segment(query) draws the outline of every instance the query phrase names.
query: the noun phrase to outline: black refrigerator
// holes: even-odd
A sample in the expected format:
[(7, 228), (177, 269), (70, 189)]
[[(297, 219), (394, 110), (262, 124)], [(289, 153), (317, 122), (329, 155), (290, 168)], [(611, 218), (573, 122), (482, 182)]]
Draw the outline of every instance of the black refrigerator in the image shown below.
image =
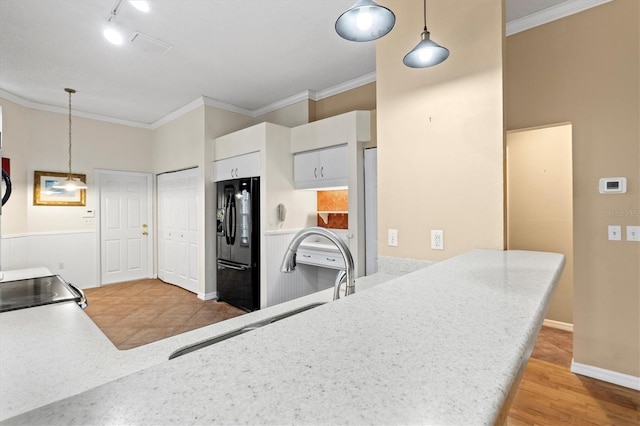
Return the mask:
[(259, 187), (260, 177), (251, 177), (217, 182), (217, 208), (216, 213), (217, 235), (217, 290), (219, 299), (246, 311), (252, 311), (260, 309), (260, 216), (259, 212), (260, 200)]

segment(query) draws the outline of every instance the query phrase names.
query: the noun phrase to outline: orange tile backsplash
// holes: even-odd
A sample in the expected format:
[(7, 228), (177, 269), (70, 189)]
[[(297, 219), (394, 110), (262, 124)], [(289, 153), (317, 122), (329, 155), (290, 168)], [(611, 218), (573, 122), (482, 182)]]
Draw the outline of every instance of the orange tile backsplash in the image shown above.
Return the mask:
[(333, 213), (329, 213), (328, 216), (322, 215), (328, 218), (326, 223), (319, 213), (317, 216), (317, 226), (325, 228), (334, 229), (348, 229), (348, 213), (339, 213), (337, 214)]
[(330, 213), (327, 215), (323, 214), (327, 221), (319, 214), (317, 216), (317, 226), (334, 229), (348, 229), (348, 214), (346, 213), (348, 210), (348, 190), (332, 190), (328, 191), (317, 191), (317, 207), (318, 211), (331, 211), (346, 212), (344, 213)]
[(348, 211), (348, 190), (331, 190), (327, 191), (317, 191), (317, 207), (318, 211)]

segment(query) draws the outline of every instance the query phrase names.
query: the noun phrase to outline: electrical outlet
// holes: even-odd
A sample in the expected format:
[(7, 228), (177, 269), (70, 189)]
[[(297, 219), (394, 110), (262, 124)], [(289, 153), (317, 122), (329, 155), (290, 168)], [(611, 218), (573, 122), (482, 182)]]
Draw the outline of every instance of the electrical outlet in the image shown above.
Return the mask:
[(626, 229), (626, 233), (627, 233), (626, 237), (627, 241), (640, 241), (640, 226), (627, 226)]
[(621, 241), (621, 226), (617, 225), (611, 225), (609, 226), (608, 227), (608, 240), (613, 241)]
[(389, 229), (388, 232), (388, 246), (392, 246), (394, 247), (398, 246), (398, 231), (395, 229)]
[(431, 249), (436, 250), (444, 250), (444, 241), (443, 230), (431, 230)]

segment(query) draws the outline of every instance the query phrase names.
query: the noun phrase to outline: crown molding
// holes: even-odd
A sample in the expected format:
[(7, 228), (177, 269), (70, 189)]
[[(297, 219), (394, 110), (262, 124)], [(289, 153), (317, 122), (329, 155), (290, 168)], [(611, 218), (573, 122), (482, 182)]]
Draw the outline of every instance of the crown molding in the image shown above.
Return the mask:
[[(353, 79), (341, 84), (318, 92), (307, 90), (254, 110), (247, 109), (204, 96), (199, 97), (156, 121), (150, 124), (125, 120), (74, 110), (74, 116), (86, 118), (118, 124), (147, 129), (154, 130), (198, 108), (206, 105), (241, 114), (255, 118), (306, 100), (318, 101), (329, 97), (376, 81), (376, 73), (372, 72), (363, 76)], [(0, 97), (28, 108), (57, 113), (65, 114), (69, 111), (65, 108), (40, 103), (28, 100), (4, 90), (0, 89)]]
[(216, 99), (203, 96), (204, 103), (205, 105), (214, 107), (228, 111), (237, 113), (249, 116), (252, 116), (253, 111), (248, 109), (236, 106)]
[[(0, 90), (0, 97), (27, 108), (68, 115), (68, 110), (67, 108), (50, 105), (37, 102), (26, 99), (1, 89)], [(73, 116), (107, 122), (122, 125), (147, 129), (152, 128), (148, 124), (126, 120), (119, 119), (107, 116), (75, 110), (73, 110)]]
[(204, 98), (200, 97), (196, 99), (181, 107), (149, 125), (150, 129), (154, 130), (174, 120), (179, 117), (184, 115), (196, 109), (205, 105)]
[(320, 91), (316, 92), (316, 100), (321, 100), (337, 94), (339, 94), (365, 85), (376, 81), (376, 71), (370, 73), (354, 79), (345, 82), (339, 85)]
[(250, 115), (254, 118), (292, 105), (299, 102), (309, 100), (315, 100), (315, 92), (308, 90), (299, 93), (265, 106), (252, 111)]
[(567, 1), (509, 22), (506, 25), (506, 37), (556, 20), (557, 20), (583, 11), (609, 2), (612, 0), (567, 0)]
[(309, 100), (318, 101), (329, 97), (376, 81), (376, 73), (372, 72), (363, 76), (353, 79), (336, 86), (320, 91), (307, 90), (255, 110), (251, 111), (250, 114), (254, 118), (294, 104), (302, 101)]

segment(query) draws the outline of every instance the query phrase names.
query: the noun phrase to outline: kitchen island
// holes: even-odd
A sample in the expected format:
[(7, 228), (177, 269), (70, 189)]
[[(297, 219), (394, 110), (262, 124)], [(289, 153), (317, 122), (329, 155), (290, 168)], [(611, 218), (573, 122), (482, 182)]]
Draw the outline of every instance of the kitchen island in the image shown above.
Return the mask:
[[(149, 368), (134, 372), (115, 358), (109, 368), (127, 370), (119, 378), (6, 420), (6, 424), (318, 424), (494, 424), (529, 357), (565, 259), (559, 254), (517, 251), (474, 250), (382, 284), (169, 361), (160, 360), (162, 349), (159, 345), (145, 354), (158, 357)], [(219, 324), (199, 330), (214, 336), (240, 324)], [(240, 317), (247, 323), (270, 314), (270, 308)], [(324, 292), (293, 301), (300, 306)], [(279, 310), (292, 309), (294, 305), (281, 304)], [(3, 366), (2, 389), (8, 373)], [(58, 360), (54, 359), (50, 364), (54, 370)], [(3, 389), (2, 398), (12, 393)]]

